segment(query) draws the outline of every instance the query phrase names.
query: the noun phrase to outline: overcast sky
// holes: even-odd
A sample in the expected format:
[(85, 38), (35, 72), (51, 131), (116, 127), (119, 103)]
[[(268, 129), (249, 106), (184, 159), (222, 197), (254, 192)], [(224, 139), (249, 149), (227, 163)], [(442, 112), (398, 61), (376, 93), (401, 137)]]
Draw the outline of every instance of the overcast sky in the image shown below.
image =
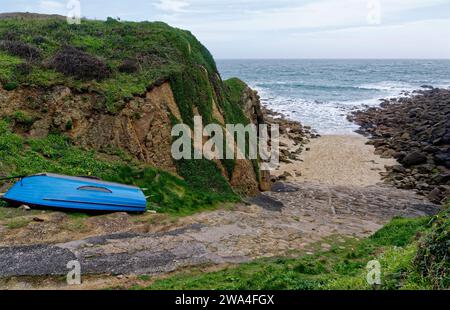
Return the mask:
[[(152, 21), (157, 20), (164, 21), (174, 26), (190, 30), (209, 48), (216, 58), (450, 58), (450, 0), (278, 0), (136, 0), (132, 1), (108, 0), (81, 0), (81, 15), (90, 18), (104, 19), (109, 16), (135, 21), (148, 20)], [(67, 0), (0, 0), (0, 12), (24, 11), (67, 15)]]

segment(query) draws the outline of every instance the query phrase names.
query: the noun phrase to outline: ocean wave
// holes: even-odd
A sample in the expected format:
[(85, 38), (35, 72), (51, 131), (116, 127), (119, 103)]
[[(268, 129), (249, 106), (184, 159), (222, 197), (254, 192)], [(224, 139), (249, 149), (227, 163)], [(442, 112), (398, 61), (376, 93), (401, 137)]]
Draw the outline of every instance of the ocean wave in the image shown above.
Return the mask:
[(260, 94), (263, 104), (296, 120), (317, 129), (320, 133), (341, 132), (352, 132), (356, 126), (346, 121), (346, 115), (355, 109), (361, 109), (367, 106), (376, 106), (380, 104), (380, 99), (386, 99), (411, 95), (413, 90), (420, 89), (422, 85), (430, 85), (435, 87), (450, 88), (450, 69), (448, 61), (420, 61), (392, 60), (324, 61), (278, 61), (243, 61), (246, 67), (229, 64), (223, 66), (227, 71), (229, 76), (239, 76)]
[[(309, 84), (292, 81), (289, 82), (285, 81), (265, 81), (263, 82), (260, 81), (251, 83), (255, 89), (264, 90), (269, 90), (278, 86), (284, 86), (296, 88), (300, 88), (310, 90), (328, 90), (351, 91), (375, 91), (387, 93), (398, 94), (405, 91), (409, 91), (410, 92), (421, 88), (421, 86), (428, 83), (419, 83), (413, 84), (404, 82), (392, 81), (386, 81), (348, 86), (349, 85), (329, 85)], [(441, 82), (432, 84), (431, 86), (445, 88), (450, 87), (450, 81), (439, 81)]]
[[(259, 85), (252, 87), (259, 92), (262, 103), (271, 109), (284, 115), (290, 119), (301, 122), (305, 125), (311, 126), (321, 134), (353, 134), (359, 127), (347, 120), (347, 115), (353, 111), (360, 109), (366, 106), (378, 106), (381, 99), (401, 96), (403, 87), (391, 87), (389, 92), (381, 89), (379, 94), (368, 98), (334, 101), (306, 99), (298, 96), (280, 95), (270, 88), (264, 88)], [(354, 89), (360, 89), (358, 86)]]
[(420, 88), (421, 85), (414, 85), (409, 83), (389, 81), (382, 81), (384, 82), (370, 83), (362, 84), (358, 86), (359, 88), (364, 89), (372, 90), (387, 91), (391, 91), (389, 92), (395, 91), (399, 93), (403, 91), (411, 91)]
[(266, 89), (270, 89), (274, 87), (280, 86), (280, 85), (294, 88), (298, 88), (306, 90), (310, 90), (339, 91), (363, 91), (384, 90), (381, 88), (373, 87), (353, 86), (331, 85), (304, 84), (303, 83), (293, 82), (276, 81), (270, 82), (258, 82), (254, 83), (255, 88)]
[(431, 85), (437, 88), (439, 88), (450, 89), (450, 80), (443, 80), (445, 81), (441, 81), (437, 83), (434, 83), (434, 85)]
[(291, 98), (279, 96), (270, 100), (265, 97), (262, 97), (263, 104), (276, 112), (281, 113), (291, 120), (300, 121), (303, 125), (308, 125), (312, 127), (321, 134), (352, 134), (358, 128), (355, 124), (351, 123), (347, 120), (347, 114), (359, 107), (342, 105), (332, 102), (320, 102), (308, 100), (300, 98)]

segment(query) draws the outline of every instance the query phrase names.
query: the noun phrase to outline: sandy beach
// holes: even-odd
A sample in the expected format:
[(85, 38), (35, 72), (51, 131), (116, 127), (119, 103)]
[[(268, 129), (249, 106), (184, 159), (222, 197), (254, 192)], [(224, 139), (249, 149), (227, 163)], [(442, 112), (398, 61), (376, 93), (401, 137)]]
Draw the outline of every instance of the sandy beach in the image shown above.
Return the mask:
[[(298, 182), (314, 182), (329, 185), (360, 186), (361, 187), (375, 185), (382, 182), (380, 173), (386, 172), (385, 165), (390, 166), (397, 164), (394, 159), (386, 159), (374, 154), (375, 148), (370, 145), (366, 145), (367, 139), (360, 135), (330, 135), (311, 140), (310, 144), (306, 145), (306, 150), (300, 156), (301, 160), (290, 163), (282, 163), (279, 170), (274, 175), (279, 176), (286, 172), (292, 175), (288, 180)], [(284, 141), (287, 145), (289, 141)]]

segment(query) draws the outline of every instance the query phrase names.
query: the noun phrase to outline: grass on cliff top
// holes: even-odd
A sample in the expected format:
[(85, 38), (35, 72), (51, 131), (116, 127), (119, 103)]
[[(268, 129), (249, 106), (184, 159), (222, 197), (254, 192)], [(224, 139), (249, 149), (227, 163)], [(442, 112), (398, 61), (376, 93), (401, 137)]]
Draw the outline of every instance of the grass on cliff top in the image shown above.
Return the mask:
[(244, 91), (247, 86), (245, 82), (244, 82), (238, 78), (231, 78), (229, 79), (224, 81), (225, 87), (226, 85), (228, 98), (231, 102), (240, 102), (242, 95)]
[[(69, 25), (66, 21), (59, 18), (31, 18), (25, 19), (8, 19), (0, 20), (0, 43), (4, 41), (27, 46), (40, 52), (41, 57), (33, 60), (25, 59), (14, 49), (0, 48), (0, 82), (4, 88), (11, 90), (21, 85), (48, 87), (56, 85), (64, 85), (80, 91), (94, 91), (104, 96), (105, 108), (111, 112), (120, 111), (126, 101), (136, 95), (141, 95), (158, 80), (169, 80), (185, 124), (192, 125), (193, 119), (193, 108), (197, 107), (206, 124), (213, 122), (212, 111), (213, 99), (225, 115), (227, 124), (248, 123), (238, 103), (246, 84), (238, 79), (231, 79), (224, 84), (220, 79), (214, 59), (208, 50), (188, 31), (171, 27), (161, 22), (120, 22), (110, 18), (106, 21), (83, 20), (80, 25)], [(49, 65), (57, 54), (67, 47), (74, 47), (105, 63), (110, 70), (110, 76), (100, 80), (87, 80), (57, 72)], [(121, 69), (127, 63), (134, 64), (128, 67), (131, 71)]]
[(321, 290), (344, 289), (369, 290), (374, 288), (366, 282), (367, 272), (366, 267), (369, 261), (376, 259), (381, 263), (382, 271), (382, 282), (381, 289), (432, 289), (433, 285), (430, 279), (421, 275), (415, 263), (418, 246), (418, 235), (423, 234), (429, 230), (430, 218), (407, 219), (396, 218), (370, 238), (359, 240), (353, 238), (342, 240), (333, 237), (331, 250), (311, 255), (306, 255), (293, 259), (278, 258), (272, 259), (264, 259), (215, 272), (204, 273), (200, 270), (195, 270), (179, 274), (166, 279), (158, 280), (148, 287), (137, 286), (132, 289), (167, 290), (194, 290), (198, 289), (219, 290)]
[(30, 139), (11, 132), (9, 125), (6, 121), (0, 121), (0, 170), (3, 176), (29, 175), (44, 172), (51, 172), (75, 176), (86, 175), (98, 176), (105, 180), (135, 185), (145, 189), (144, 193), (149, 196), (149, 207), (161, 212), (183, 215), (189, 214), (199, 210), (213, 207), (221, 202), (230, 201), (235, 201), (239, 199), (225, 182), (220, 180), (214, 181), (214, 174), (205, 168), (202, 172), (212, 174), (209, 178), (203, 175), (202, 179), (189, 182), (169, 173), (148, 167), (142, 168), (138, 164), (118, 157), (111, 161), (100, 158), (95, 152), (82, 150), (73, 146), (69, 140), (64, 136), (53, 134), (44, 139)]
[[(210, 53), (190, 32), (171, 27), (161, 22), (120, 22), (110, 18), (106, 21), (83, 20), (80, 25), (70, 25), (64, 20), (54, 18), (38, 19), (30, 18), (25, 20), (17, 19), (8, 19), (0, 20), (0, 41), (17, 42), (38, 50), (41, 55), (39, 59), (28, 60), (18, 57), (15, 50), (4, 49), (0, 55), (0, 82), (4, 85), (25, 84), (46, 87), (63, 84), (76, 89), (89, 89), (103, 94), (108, 108), (113, 111), (120, 107), (124, 100), (133, 96), (145, 93), (146, 89), (156, 81), (162, 78), (167, 80), (175, 73), (183, 72), (189, 66), (202, 66), (211, 74), (218, 72), (215, 63)], [(73, 77), (57, 72), (49, 66), (54, 56), (66, 46), (75, 47), (90, 55), (98, 58), (105, 63), (111, 72), (110, 76), (102, 80), (79, 80)], [(121, 70), (126, 60), (136, 64), (136, 71)], [(17, 65), (21, 63), (28, 63), (28, 69), (23, 72)]]

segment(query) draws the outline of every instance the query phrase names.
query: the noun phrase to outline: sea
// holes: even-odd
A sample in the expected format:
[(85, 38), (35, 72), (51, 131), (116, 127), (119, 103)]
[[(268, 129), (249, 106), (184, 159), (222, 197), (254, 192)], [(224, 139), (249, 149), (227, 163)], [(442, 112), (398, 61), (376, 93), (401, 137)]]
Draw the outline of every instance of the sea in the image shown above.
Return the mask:
[(234, 60), (218, 60), (217, 64), (223, 80), (233, 77), (239, 77), (259, 93), (263, 104), (293, 120), (299, 121), (303, 124), (310, 126), (320, 134), (326, 135), (339, 134), (353, 134), (358, 127), (348, 121), (346, 117), (350, 112), (370, 106), (377, 106), (381, 103), (380, 99), (386, 99), (407, 95), (423, 86), (430, 86), (444, 88), (450, 88), (450, 60), (272, 60)]

